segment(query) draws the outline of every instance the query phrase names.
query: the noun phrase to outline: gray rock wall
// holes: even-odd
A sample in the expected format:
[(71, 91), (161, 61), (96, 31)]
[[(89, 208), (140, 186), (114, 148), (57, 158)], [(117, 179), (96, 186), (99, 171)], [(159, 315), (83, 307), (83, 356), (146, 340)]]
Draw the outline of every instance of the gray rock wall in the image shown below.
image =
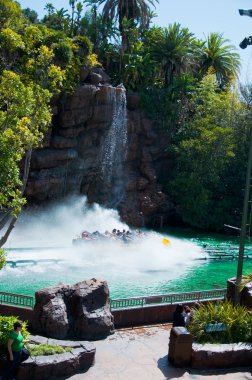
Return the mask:
[[(39, 203), (63, 198), (69, 194), (85, 194), (90, 202), (94, 202), (118, 209), (122, 217), (129, 225), (142, 226), (158, 226), (165, 221), (173, 209), (173, 205), (163, 192), (158, 179), (164, 169), (168, 172), (171, 165), (166, 150), (168, 144), (167, 137), (155, 131), (152, 123), (140, 108), (140, 101), (138, 95), (128, 95), (127, 123), (128, 145), (127, 155), (122, 161), (120, 183), (115, 179), (113, 184), (105, 183), (101, 175), (101, 150), (113, 118), (113, 104), (111, 97), (123, 90), (119, 87), (115, 88), (107, 84), (98, 84), (84, 83), (77, 87), (71, 96), (63, 95), (55, 104), (53, 108), (53, 124), (45, 137), (44, 148), (34, 152), (32, 157), (31, 168), (26, 194), (30, 203)], [(124, 185), (122, 190), (120, 187), (120, 199), (114, 200), (113, 188)]]

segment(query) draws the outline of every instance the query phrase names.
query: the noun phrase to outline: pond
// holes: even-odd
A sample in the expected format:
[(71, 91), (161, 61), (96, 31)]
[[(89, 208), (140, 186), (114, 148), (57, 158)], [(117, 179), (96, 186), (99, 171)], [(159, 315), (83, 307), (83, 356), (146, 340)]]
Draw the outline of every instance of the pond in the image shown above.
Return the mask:
[[(227, 278), (235, 277), (237, 268), (237, 259), (228, 260), (220, 259), (216, 260), (210, 257), (223, 252), (237, 256), (238, 252), (238, 238), (218, 235), (206, 235), (187, 230), (167, 230), (160, 232), (148, 231), (139, 239), (128, 244), (110, 239), (96, 242), (88, 242), (76, 247), (72, 245), (72, 238), (83, 230), (93, 231), (97, 230), (103, 232), (114, 228), (121, 229), (129, 229), (126, 225), (121, 222), (116, 211), (106, 209), (96, 205), (91, 208), (87, 207), (84, 198), (75, 198), (67, 201), (63, 204), (27, 212), (22, 214), (13, 234), (5, 247), (8, 253), (7, 260), (16, 263), (15, 267), (8, 265), (0, 272), (0, 290), (27, 295), (34, 295), (35, 291), (41, 288), (60, 283), (72, 284), (86, 279), (95, 278), (107, 280), (109, 285), (111, 298), (117, 298), (211, 289), (225, 288)], [(249, 271), (251, 264), (251, 259), (246, 259), (244, 263), (244, 272)], [(246, 244), (246, 255), (252, 253), (252, 245), (249, 240)], [(33, 260), (36, 262), (20, 263), (19, 260)], [(163, 238), (169, 239), (170, 244), (164, 244)]]

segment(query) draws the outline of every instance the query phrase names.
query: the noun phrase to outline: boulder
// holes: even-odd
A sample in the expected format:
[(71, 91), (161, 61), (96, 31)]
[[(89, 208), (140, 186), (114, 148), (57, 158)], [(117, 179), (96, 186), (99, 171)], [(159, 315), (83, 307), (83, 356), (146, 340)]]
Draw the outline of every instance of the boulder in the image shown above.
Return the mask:
[(88, 75), (87, 80), (88, 81), (93, 85), (97, 85), (101, 83), (103, 79), (101, 75), (93, 72), (92, 72)]
[(101, 84), (109, 84), (111, 83), (111, 79), (101, 68), (95, 67), (97, 68), (92, 68), (92, 73), (94, 73), (99, 74), (102, 78), (101, 80)]
[(85, 81), (87, 78), (90, 72), (90, 68), (89, 68), (85, 66), (83, 66), (80, 71), (80, 80), (81, 82), (85, 82)]
[(110, 312), (109, 303), (109, 290), (106, 281), (93, 279), (81, 282), (71, 286), (62, 284), (57, 286), (42, 289), (36, 292), (36, 301), (34, 309), (34, 315), (32, 327), (35, 332), (49, 337), (58, 339), (75, 338), (87, 339), (92, 340), (107, 336), (114, 331), (113, 317)]

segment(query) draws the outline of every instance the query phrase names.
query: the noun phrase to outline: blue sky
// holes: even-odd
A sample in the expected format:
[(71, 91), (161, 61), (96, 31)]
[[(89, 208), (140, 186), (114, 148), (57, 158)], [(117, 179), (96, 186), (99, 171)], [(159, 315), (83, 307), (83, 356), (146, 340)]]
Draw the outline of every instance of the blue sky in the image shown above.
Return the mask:
[[(159, 17), (154, 19), (154, 23), (160, 26), (166, 26), (170, 23), (179, 22), (182, 26), (186, 27), (199, 38), (204, 39), (207, 34), (211, 32), (219, 32), (223, 33), (224, 38), (229, 39), (233, 45), (237, 48), (242, 60), (242, 68), (240, 78), (241, 82), (252, 82), (252, 45), (243, 50), (239, 48), (239, 43), (246, 37), (252, 35), (252, 18), (245, 16), (240, 16), (237, 9), (252, 9), (252, 0), (189, 0), (160, 0), (155, 11)], [(69, 4), (68, 0), (18, 0), (23, 8), (28, 7), (35, 10), (41, 18), (44, 14), (44, 7), (46, 3), (50, 2), (58, 9), (62, 8), (69, 9)]]

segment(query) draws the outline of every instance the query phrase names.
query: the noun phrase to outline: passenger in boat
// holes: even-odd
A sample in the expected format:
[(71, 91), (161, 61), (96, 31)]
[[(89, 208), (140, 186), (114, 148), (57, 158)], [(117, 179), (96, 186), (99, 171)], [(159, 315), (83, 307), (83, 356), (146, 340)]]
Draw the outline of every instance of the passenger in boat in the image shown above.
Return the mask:
[(90, 240), (90, 236), (88, 231), (83, 231), (81, 234), (81, 238), (86, 240)]
[(184, 306), (182, 304), (178, 304), (174, 313), (173, 314), (173, 327), (185, 327), (185, 323)]

